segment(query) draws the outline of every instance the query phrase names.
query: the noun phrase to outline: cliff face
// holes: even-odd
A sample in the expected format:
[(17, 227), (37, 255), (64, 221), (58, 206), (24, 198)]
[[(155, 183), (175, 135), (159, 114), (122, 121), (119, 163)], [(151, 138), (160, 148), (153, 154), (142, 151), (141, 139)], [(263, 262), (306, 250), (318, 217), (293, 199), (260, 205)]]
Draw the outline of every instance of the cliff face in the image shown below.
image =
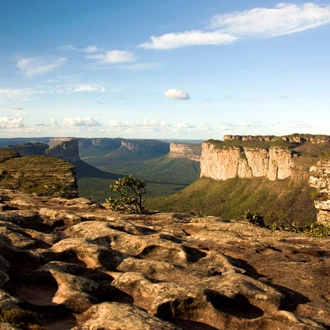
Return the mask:
[(200, 162), (201, 158), (201, 144), (178, 143), (170, 143), (170, 150), (169, 157), (174, 158), (186, 158), (195, 161)]
[(45, 149), (45, 154), (53, 157), (60, 158), (69, 162), (75, 163), (79, 161), (80, 159), (79, 154), (78, 139), (72, 138), (54, 138), (50, 139), (49, 144), (50, 148), (46, 150)]
[(236, 177), (242, 178), (261, 177), (266, 177), (270, 180), (283, 179), (290, 177), (294, 166), (293, 157), (291, 151), (277, 147), (272, 147), (268, 149), (241, 147), (235, 147), (219, 149), (210, 143), (202, 143), (201, 177), (209, 177), (218, 180), (225, 180)]
[(86, 149), (92, 147), (92, 146), (101, 148), (110, 149), (118, 149), (121, 145), (121, 140), (123, 139), (117, 138), (113, 139), (109, 138), (92, 138), (88, 139), (79, 139), (79, 147), (82, 149)]
[(122, 140), (121, 143), (121, 148), (124, 148), (130, 151), (137, 151), (158, 152), (165, 152), (165, 153), (169, 152), (169, 144), (166, 142), (162, 142), (155, 140)]
[(318, 211), (317, 220), (325, 225), (330, 226), (330, 160), (323, 160), (318, 162), (316, 166), (312, 166), (310, 170), (311, 174), (309, 181), (310, 186), (317, 189), (315, 196), (314, 205)]

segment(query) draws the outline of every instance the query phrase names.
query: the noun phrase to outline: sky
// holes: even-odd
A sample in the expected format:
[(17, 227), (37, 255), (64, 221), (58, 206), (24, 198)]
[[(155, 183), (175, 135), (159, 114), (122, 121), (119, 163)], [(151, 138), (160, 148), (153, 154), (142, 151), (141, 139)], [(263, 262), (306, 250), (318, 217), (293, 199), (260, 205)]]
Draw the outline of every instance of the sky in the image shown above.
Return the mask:
[(290, 2), (246, 0), (120, 0), (0, 0), (0, 137), (89, 137), (165, 139), (223, 139), (224, 134), (257, 135), (285, 135), (295, 133), (330, 134), (330, 1)]

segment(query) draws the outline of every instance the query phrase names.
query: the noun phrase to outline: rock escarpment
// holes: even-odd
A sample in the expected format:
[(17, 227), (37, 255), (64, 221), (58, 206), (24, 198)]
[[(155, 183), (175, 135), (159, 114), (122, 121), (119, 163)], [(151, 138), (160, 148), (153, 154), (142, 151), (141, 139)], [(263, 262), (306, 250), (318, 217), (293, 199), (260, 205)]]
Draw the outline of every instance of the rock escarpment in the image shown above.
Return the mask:
[(186, 158), (195, 161), (200, 162), (201, 158), (201, 144), (185, 143), (170, 143), (170, 150), (169, 157), (174, 158)]
[(47, 155), (65, 160), (69, 162), (76, 163), (81, 160), (80, 159), (79, 154), (78, 139), (74, 138), (51, 138), (49, 142), (49, 149), (46, 150), (45, 153)]
[(315, 198), (314, 203), (317, 210), (318, 208), (317, 220), (325, 225), (330, 226), (330, 157), (327, 157), (327, 159), (324, 159), (318, 162), (316, 166), (312, 166), (310, 170), (311, 174), (309, 182), (312, 187), (316, 188), (316, 193), (314, 197)]
[(297, 134), (277, 137), (273, 136), (247, 136), (225, 135), (225, 141), (209, 140), (202, 144), (201, 172), (201, 176), (209, 177), (218, 180), (225, 180), (236, 177), (241, 178), (266, 177), (270, 180), (280, 180), (288, 178), (308, 182), (310, 166), (315, 164), (319, 156), (330, 149), (330, 136), (321, 135)]
[(121, 148), (124, 148), (130, 151), (137, 151), (163, 153), (168, 153), (169, 151), (169, 145), (167, 142), (163, 142), (155, 140), (122, 140), (121, 143)]
[(1, 190), (2, 210), (0, 214), (0, 310), (16, 310), (18, 314), (27, 311), (38, 316), (38, 323), (49, 329), (193, 329), (197, 330), (226, 329), (325, 329), (330, 327), (330, 293), (329, 259), (330, 241), (284, 232), (273, 232), (264, 228), (254, 227), (244, 222), (226, 220), (216, 217), (200, 218), (185, 214), (124, 215), (115, 213), (86, 199), (71, 199), (38, 197), (6, 190)]
[(225, 180), (236, 177), (242, 178), (265, 177), (271, 180), (284, 179), (291, 176), (294, 165), (292, 151), (276, 147), (272, 147), (268, 149), (243, 147), (235, 147), (218, 149), (213, 143), (203, 143), (202, 148), (201, 176), (209, 177), (218, 180)]

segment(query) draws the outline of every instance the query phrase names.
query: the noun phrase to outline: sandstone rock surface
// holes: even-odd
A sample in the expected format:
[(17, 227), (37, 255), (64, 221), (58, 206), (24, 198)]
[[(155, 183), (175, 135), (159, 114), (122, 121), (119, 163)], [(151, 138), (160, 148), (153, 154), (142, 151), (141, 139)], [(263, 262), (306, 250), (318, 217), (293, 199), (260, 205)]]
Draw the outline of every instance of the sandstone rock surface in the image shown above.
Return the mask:
[[(226, 220), (216, 217), (197, 217), (189, 215), (168, 213), (161, 214), (129, 215), (115, 213), (100, 205), (81, 198), (67, 200), (62, 198), (41, 197), (1, 189), (0, 236), (0, 310), (28, 311), (37, 316), (41, 325), (48, 329), (185, 329), (189, 330), (238, 329), (330, 329), (330, 240), (310, 237), (287, 232), (274, 231), (252, 226), (242, 221)], [(0, 324), (0, 328), (15, 329), (14, 325)]]
[(316, 188), (317, 192), (315, 196), (314, 202), (315, 206), (318, 210), (317, 220), (325, 225), (330, 226), (330, 160), (328, 159), (319, 161), (316, 166), (312, 166), (310, 170), (311, 174), (309, 181), (310, 186)]

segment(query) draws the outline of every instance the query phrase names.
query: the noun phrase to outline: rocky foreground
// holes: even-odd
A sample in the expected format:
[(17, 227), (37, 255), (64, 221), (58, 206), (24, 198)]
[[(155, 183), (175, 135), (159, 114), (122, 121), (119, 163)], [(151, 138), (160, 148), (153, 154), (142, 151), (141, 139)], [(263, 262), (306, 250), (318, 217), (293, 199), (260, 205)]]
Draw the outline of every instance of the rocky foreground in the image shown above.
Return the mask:
[(186, 329), (206, 330), (223, 329), (330, 329), (330, 239), (313, 238), (288, 232), (272, 231), (254, 226), (242, 221), (227, 220), (216, 217), (200, 218), (182, 214), (124, 215), (112, 212), (100, 205), (81, 198), (71, 199), (40, 197), (1, 189), (0, 220), (0, 310), (2, 314), (15, 310), (23, 315), (27, 310), (38, 325), (22, 325), (18, 326), (0, 323), (0, 329)]

